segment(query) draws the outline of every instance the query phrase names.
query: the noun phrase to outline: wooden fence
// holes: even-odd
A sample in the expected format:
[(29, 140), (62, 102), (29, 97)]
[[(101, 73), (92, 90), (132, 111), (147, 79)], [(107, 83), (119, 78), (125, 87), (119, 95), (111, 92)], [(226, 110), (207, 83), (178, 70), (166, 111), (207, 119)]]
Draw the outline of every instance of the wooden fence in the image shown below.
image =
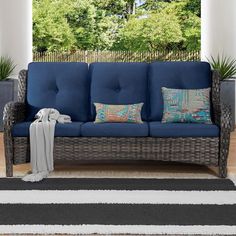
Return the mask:
[(42, 53), (36, 52), (33, 55), (33, 60), (43, 62), (85, 62), (89, 63), (94, 62), (150, 62), (159, 60), (160, 61), (195, 61), (200, 60), (200, 51), (164, 51), (142, 52), (118, 51), (85, 51), (79, 50), (81, 51), (55, 52), (46, 52)]

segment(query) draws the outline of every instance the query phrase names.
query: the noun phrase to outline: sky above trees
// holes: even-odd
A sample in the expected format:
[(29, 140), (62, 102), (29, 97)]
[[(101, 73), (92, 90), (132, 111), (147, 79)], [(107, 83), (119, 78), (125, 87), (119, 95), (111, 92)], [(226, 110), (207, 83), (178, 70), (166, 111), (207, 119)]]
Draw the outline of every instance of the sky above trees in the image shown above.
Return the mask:
[(65, 0), (33, 0), (33, 29), (34, 51), (42, 52), (47, 51), (84, 50), (118, 50), (141, 51), (172, 50), (200, 50), (200, 0)]

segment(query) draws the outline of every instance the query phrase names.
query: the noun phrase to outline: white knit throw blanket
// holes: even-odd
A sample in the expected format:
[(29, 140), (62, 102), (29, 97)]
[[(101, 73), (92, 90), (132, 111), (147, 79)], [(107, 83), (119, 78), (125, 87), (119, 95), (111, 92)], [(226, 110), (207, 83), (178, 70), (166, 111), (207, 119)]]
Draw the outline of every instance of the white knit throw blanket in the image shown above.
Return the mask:
[(53, 158), (54, 134), (55, 128), (56, 123), (67, 123), (71, 122), (70, 116), (66, 115), (61, 115), (56, 109), (48, 108), (44, 108), (39, 111), (35, 116), (36, 120), (30, 125), (30, 158), (31, 162), (32, 174), (29, 174), (22, 178), (23, 181), (36, 182), (40, 181), (48, 176), (49, 172), (53, 171), (54, 167)]

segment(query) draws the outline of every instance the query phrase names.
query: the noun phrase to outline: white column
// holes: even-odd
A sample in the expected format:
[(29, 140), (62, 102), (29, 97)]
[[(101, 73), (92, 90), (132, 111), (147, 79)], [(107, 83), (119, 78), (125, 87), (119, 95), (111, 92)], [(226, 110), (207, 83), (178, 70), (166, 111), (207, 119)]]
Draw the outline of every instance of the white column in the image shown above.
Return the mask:
[(0, 55), (10, 56), (14, 61), (17, 66), (14, 73), (15, 77), (21, 69), (26, 69), (28, 64), (28, 63), (32, 61), (32, 0), (0, 0)]
[(202, 60), (206, 60), (206, 57), (215, 56), (219, 54), (224, 54), (225, 56), (229, 56), (236, 59), (236, 0), (202, 0), (201, 3), (201, 56)]
[(212, 56), (215, 57), (219, 54), (236, 59), (236, 0), (201, 0), (201, 60), (205, 61)]

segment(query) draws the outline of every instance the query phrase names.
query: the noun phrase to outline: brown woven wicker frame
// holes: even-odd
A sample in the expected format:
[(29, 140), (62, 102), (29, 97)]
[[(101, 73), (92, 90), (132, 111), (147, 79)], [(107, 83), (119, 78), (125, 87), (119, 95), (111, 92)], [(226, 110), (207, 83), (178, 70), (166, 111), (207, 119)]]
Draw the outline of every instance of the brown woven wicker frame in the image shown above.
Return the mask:
[[(218, 73), (213, 70), (212, 97), (212, 102), (214, 121), (220, 128), (220, 137), (181, 137), (177, 138), (133, 137), (55, 137), (54, 152), (54, 159), (57, 160), (149, 160), (172, 161), (188, 163), (192, 163), (219, 167), (219, 175), (223, 178), (227, 176), (227, 161), (230, 138), (230, 112), (229, 108), (220, 104), (220, 78)], [(9, 177), (13, 176), (13, 165), (29, 162), (30, 158), (30, 152), (29, 139), (26, 137), (12, 137), (11, 132), (13, 124), (24, 120), (26, 111), (25, 101), (26, 97), (27, 75), (27, 70), (22, 70), (19, 75), (19, 81), (18, 102), (11, 102), (6, 105), (4, 111), (4, 138), (6, 165), (6, 175)]]

